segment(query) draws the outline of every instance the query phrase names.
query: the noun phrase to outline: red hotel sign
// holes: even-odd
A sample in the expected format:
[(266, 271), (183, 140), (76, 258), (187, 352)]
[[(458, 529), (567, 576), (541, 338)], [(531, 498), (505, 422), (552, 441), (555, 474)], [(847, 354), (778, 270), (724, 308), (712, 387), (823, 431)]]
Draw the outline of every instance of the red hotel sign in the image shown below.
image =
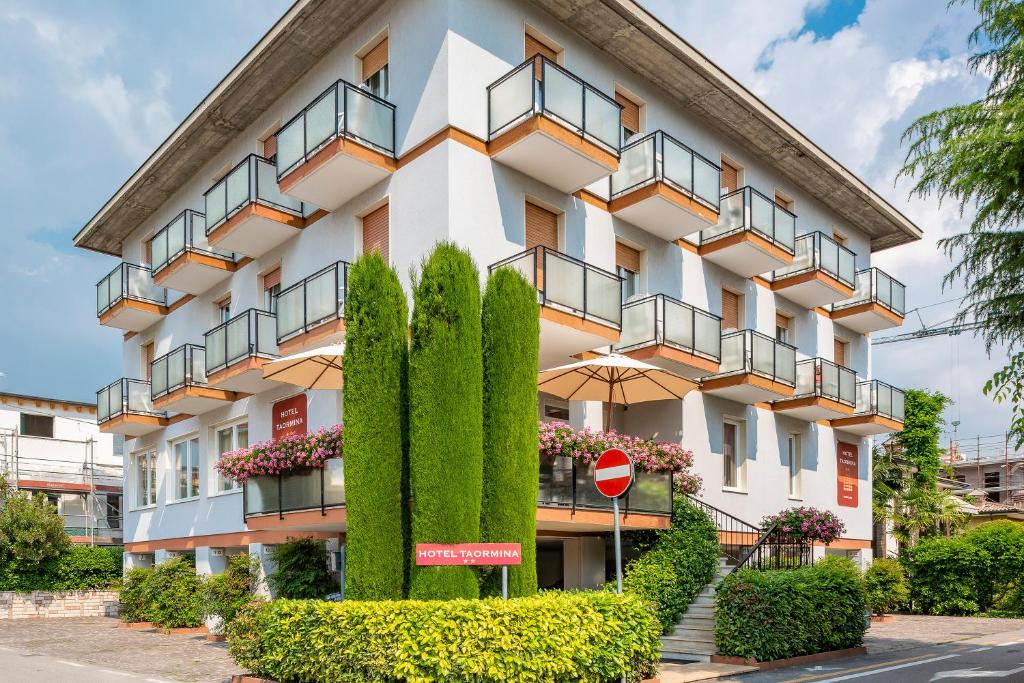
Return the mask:
[(844, 442), (837, 442), (837, 500), (839, 506), (858, 507), (858, 485), (859, 461), (857, 445)]
[(522, 560), (520, 543), (466, 543), (462, 544), (416, 544), (416, 565), (421, 566), (476, 565), (521, 565)]
[(272, 409), (272, 438), (276, 440), (292, 436), (305, 436), (307, 432), (307, 402), (305, 394), (300, 394), (274, 403)]

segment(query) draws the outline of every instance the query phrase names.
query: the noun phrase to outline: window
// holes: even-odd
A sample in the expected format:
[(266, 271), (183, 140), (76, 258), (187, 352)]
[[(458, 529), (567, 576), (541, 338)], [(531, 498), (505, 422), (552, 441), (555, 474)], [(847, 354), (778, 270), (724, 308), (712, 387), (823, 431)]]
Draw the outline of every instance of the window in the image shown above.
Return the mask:
[(363, 86), (373, 94), (385, 100), (389, 95), (388, 39), (386, 36), (362, 57), (362, 76)]
[(632, 99), (618, 91), (615, 91), (615, 101), (622, 106), (621, 115), (621, 121), (622, 139), (624, 142), (639, 134), (641, 129), (640, 122), (640, 105)]
[(723, 331), (740, 329), (740, 311), (742, 307), (742, 295), (738, 294), (723, 288), (721, 293), (722, 327)]
[[(560, 50), (552, 46), (545, 40), (536, 36), (528, 30), (525, 35), (524, 44), (524, 55), (525, 59), (529, 59), (537, 55), (544, 57), (553, 62), (557, 63)], [(535, 64), (535, 78), (540, 81), (542, 77), (542, 68), (540, 62)]]
[(789, 468), (789, 496), (795, 498), (801, 497), (801, 482), (802, 460), (801, 443), (799, 434), (794, 433), (789, 435), (787, 441), (787, 449)]
[(838, 243), (839, 245), (846, 246), (848, 241), (848, 238), (840, 232), (833, 230), (832, 236), (834, 241)]
[(362, 218), (362, 231), (363, 253), (367, 254), (378, 251), (387, 263), (389, 260), (389, 205), (385, 204), (369, 213)]
[(739, 166), (723, 158), (721, 161), (721, 189), (723, 194), (729, 193), (739, 188), (741, 170)]
[(281, 288), (281, 273), (280, 268), (277, 268), (263, 275), (264, 299), (264, 309), (272, 313), (276, 314), (277, 310), (277, 296), (280, 292)]
[(152, 363), (154, 359), (154, 345), (152, 341), (142, 345), (141, 349), (142, 375), (145, 380), (149, 381), (152, 377)]
[[(246, 422), (217, 430), (215, 435), (216, 447), (218, 459), (231, 451), (248, 446), (248, 426)], [(214, 469), (217, 485), (216, 491), (221, 492), (239, 489), (238, 483), (222, 476)]]
[(623, 280), (622, 296), (624, 302), (629, 300), (640, 292), (639, 274), (640, 270), (640, 251), (620, 242), (616, 242), (616, 259), (617, 273)]
[(230, 318), (230, 304), (231, 302), (230, 297), (228, 297), (216, 303), (218, 320), (219, 323), (227, 322)]
[(199, 438), (193, 438), (188, 440), (178, 442), (173, 445), (174, 465), (176, 476), (176, 499), (181, 500), (193, 498), (199, 496), (199, 483), (200, 479), (199, 466)]
[(722, 447), (724, 469), (723, 484), (725, 488), (738, 489), (742, 487), (742, 467), (741, 434), (741, 426), (739, 422), (726, 420), (723, 424), (723, 449)]
[(791, 212), (794, 210), (794, 202), (791, 198), (777, 191), (775, 193), (775, 203), (780, 206)]
[(532, 249), (538, 246), (543, 246), (554, 251), (558, 251), (558, 215), (552, 212), (528, 201), (525, 204), (525, 249)]
[(775, 336), (777, 341), (788, 344), (792, 343), (790, 340), (792, 336), (792, 319), (789, 317), (779, 313), (776, 313), (776, 332)]
[(25, 436), (53, 438), (54, 434), (54, 420), (53, 416), (31, 414), (29, 413), (20, 413), (20, 433)]
[(834, 356), (833, 361), (840, 366), (846, 366), (847, 347), (847, 343), (837, 337), (834, 341)]
[(550, 423), (569, 422), (569, 407), (568, 402), (552, 397), (544, 397), (542, 400), (542, 421)]
[(1000, 472), (996, 471), (984, 472), (984, 488), (987, 489), (1000, 487)]
[(144, 507), (156, 504), (156, 466), (157, 455), (154, 451), (134, 456), (133, 461), (135, 472), (135, 503), (137, 507)]

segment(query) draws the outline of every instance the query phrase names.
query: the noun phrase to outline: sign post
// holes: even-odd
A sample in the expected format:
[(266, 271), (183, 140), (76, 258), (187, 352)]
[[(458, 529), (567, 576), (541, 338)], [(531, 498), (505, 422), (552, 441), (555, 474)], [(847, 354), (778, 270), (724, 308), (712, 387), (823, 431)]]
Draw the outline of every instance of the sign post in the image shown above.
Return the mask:
[(602, 453), (595, 465), (595, 486), (602, 495), (612, 499), (613, 509), (613, 529), (615, 552), (616, 580), (617, 593), (623, 593), (622, 578), (621, 544), (619, 514), (619, 498), (623, 496), (629, 491), (634, 479), (634, 470), (632, 462), (628, 455), (620, 449), (609, 449)]
[(508, 566), (520, 566), (522, 562), (521, 545), (517, 543), (474, 543), (452, 544), (421, 544), (416, 544), (416, 566), (454, 566), (458, 565), (475, 566), (501, 566), (501, 582), (503, 599), (508, 599)]

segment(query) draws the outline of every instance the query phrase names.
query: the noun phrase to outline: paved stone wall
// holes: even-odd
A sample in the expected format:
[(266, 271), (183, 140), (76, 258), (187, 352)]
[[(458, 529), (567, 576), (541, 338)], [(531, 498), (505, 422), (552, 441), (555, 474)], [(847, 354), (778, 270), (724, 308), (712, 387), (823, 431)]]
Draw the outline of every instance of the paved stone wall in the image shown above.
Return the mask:
[(59, 592), (37, 591), (28, 593), (0, 592), (0, 619), (25, 619), (79, 617), (117, 617), (119, 606), (117, 591), (96, 591), (77, 591)]

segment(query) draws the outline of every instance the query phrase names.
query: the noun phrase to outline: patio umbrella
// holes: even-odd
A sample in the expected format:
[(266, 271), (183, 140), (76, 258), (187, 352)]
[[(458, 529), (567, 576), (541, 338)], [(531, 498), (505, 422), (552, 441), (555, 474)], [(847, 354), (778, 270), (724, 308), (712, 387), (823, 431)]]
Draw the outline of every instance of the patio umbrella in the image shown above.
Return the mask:
[(605, 417), (605, 430), (610, 426), (611, 405), (615, 403), (626, 405), (657, 400), (682, 399), (685, 394), (697, 387), (697, 383), (653, 365), (617, 354), (611, 354), (542, 371), (538, 374), (538, 389), (542, 391), (567, 400), (598, 401), (607, 402)]
[(331, 390), (341, 390), (343, 386), (342, 359), (344, 348), (342, 343), (318, 348), (284, 357), (265, 363), (262, 368), (264, 378), (295, 385), (308, 389)]

